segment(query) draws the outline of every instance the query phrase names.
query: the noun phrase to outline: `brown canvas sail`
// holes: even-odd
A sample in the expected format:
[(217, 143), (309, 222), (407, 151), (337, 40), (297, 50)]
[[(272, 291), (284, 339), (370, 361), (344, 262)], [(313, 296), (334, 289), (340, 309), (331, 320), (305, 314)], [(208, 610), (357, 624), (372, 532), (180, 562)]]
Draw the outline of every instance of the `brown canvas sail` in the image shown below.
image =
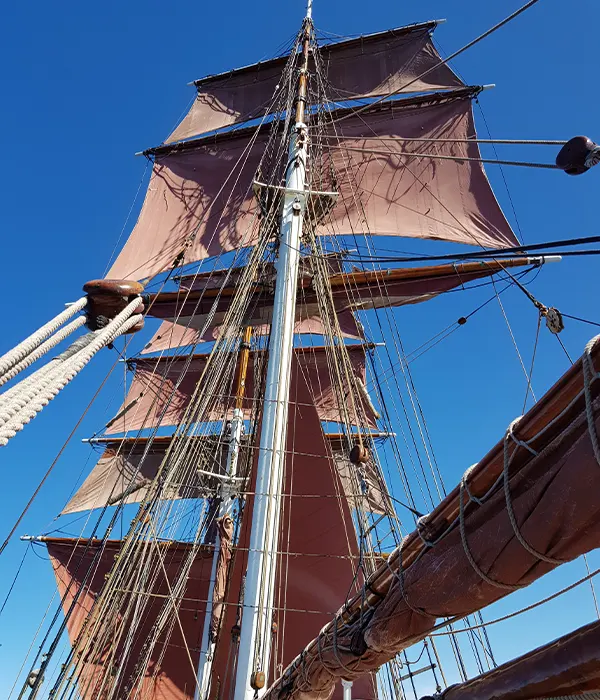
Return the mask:
[[(176, 625), (168, 641), (162, 638), (153, 651), (150, 664), (140, 689), (143, 697), (149, 700), (188, 700), (194, 697), (195, 674), (186, 654), (187, 647), (197, 668), (201, 630), (197, 622), (204, 619), (211, 568), (212, 548), (204, 548), (195, 559), (186, 586), (183, 603), (178, 614), (184, 634)], [(110, 541), (104, 546), (98, 541), (47, 538), (46, 543), (65, 614), (78, 594), (76, 607), (66, 623), (71, 642), (76, 639), (92, 607), (93, 603), (103, 586), (121, 546), (120, 541)], [(151, 600), (143, 617), (138, 619), (133, 647), (129, 654), (124, 675), (126, 679), (131, 675), (169, 591), (169, 584), (177, 579), (178, 572), (189, 551), (189, 546), (181, 543), (163, 544), (163, 549), (169, 583), (161, 576), (150, 591)], [(80, 689), (88, 687), (87, 697), (98, 697), (93, 693), (94, 683), (100, 683), (104, 675), (111, 672), (106, 661), (100, 660), (95, 663), (85, 663), (79, 680)], [(91, 567), (93, 573), (90, 580), (86, 576)], [(131, 695), (122, 691), (124, 700)], [(94, 653), (97, 659), (100, 650), (94, 649)]]
[[(413, 532), (369, 580), (363, 596), (358, 596), (296, 659), (266, 696), (304, 700), (329, 697), (339, 678), (353, 678), (379, 667), (401, 650), (426, 636), (440, 618), (467, 615), (521, 587), (528, 585), (563, 562), (569, 561), (600, 545), (600, 501), (595, 497), (600, 457), (597, 433), (600, 426), (600, 372), (600, 336), (589, 344), (585, 355), (508, 431), (506, 437), (467, 474), (465, 488), (457, 488), (421, 523), (420, 532)], [(469, 502), (469, 494), (482, 502)], [(503, 482), (505, 467), (508, 480)]]
[[(340, 192), (334, 208), (316, 228), (319, 235), (364, 234), (436, 239), (493, 248), (518, 244), (493, 194), (481, 163), (473, 161), (441, 160), (405, 155), (410, 152), (479, 158), (478, 143), (460, 144), (444, 143), (420, 144), (417, 151), (413, 142), (402, 142), (402, 138), (468, 139), (476, 136), (471, 106), (472, 89), (464, 89), (449, 96), (442, 94), (383, 103), (356, 116), (343, 108), (332, 113), (332, 118), (345, 120), (318, 136), (325, 142), (323, 170), (335, 170), (335, 181), (328, 184)], [(107, 276), (111, 278), (145, 279), (170, 268), (184, 251), (186, 264), (256, 243), (259, 232), (258, 207), (251, 187), (267, 141), (267, 127), (256, 133), (255, 129), (196, 140), (177, 148), (166, 147), (154, 150), (154, 165), (148, 191), (138, 222)], [(392, 137), (397, 140), (380, 142), (377, 137)], [(371, 153), (372, 148), (387, 154)]]
[[(89, 475), (61, 511), (61, 515), (95, 509), (110, 504), (124, 503), (128, 504), (141, 502), (146, 496), (151, 483), (156, 476), (171, 441), (170, 437), (147, 438), (146, 437), (103, 439), (98, 442), (104, 446), (104, 451)], [(345, 436), (332, 434), (325, 437), (328, 448), (350, 508), (355, 508), (357, 495), (356, 482), (364, 479), (364, 494), (360, 494), (360, 506), (377, 514), (394, 513), (382, 477), (378, 474), (375, 465), (370, 462), (359, 469), (351, 463), (348, 456), (348, 448)], [(203, 497), (216, 488), (216, 481), (198, 472), (191, 475), (186, 471), (185, 479), (168, 488), (163, 497), (172, 500)], [(197, 465), (203, 472), (225, 473), (227, 445), (219, 436), (203, 436), (189, 439), (208, 441), (215, 447), (204, 447), (197, 452), (200, 458)], [(243, 444), (241, 462), (245, 462)], [(368, 444), (369, 436), (363, 436), (363, 440)]]
[[(141, 358), (136, 361), (135, 374), (122, 408), (114, 419), (107, 425), (106, 434), (113, 434), (160, 426), (178, 425), (182, 420), (209, 357), (205, 354), (185, 357)], [(311, 402), (315, 402), (321, 421), (343, 422), (334, 387), (328, 368), (325, 347), (308, 347), (295, 349), (295, 356), (314, 393)], [(223, 382), (222, 393), (213, 395), (213, 407), (200, 419), (204, 421), (221, 421), (230, 417), (234, 404), (234, 397)], [(250, 362), (243, 406), (244, 415), (249, 419), (259, 398), (254, 383), (254, 358), (262, 353), (251, 352)], [(365, 383), (366, 364), (365, 345), (354, 345), (347, 348), (353, 372), (359, 380)], [(376, 427), (376, 417), (370, 406), (365, 406), (365, 413), (370, 427)], [(291, 393), (297, 389), (292, 384)]]
[[(349, 590), (355, 590), (361, 578), (360, 571), (356, 580), (359, 551), (349, 506), (322, 431), (318, 414), (310, 400), (311, 392), (299, 365), (292, 366), (292, 383), (297, 389), (290, 392), (290, 403), (279, 546), (278, 569), (274, 602), (274, 643), (273, 662), (275, 673), (268, 671), (271, 679), (293, 659), (297, 653), (330, 618), (331, 611), (337, 611), (344, 603)], [(217, 647), (215, 664), (218, 669), (225, 669), (231, 652), (231, 629), (238, 621), (238, 609), (250, 538), (254, 480), (245, 507), (238, 548), (234, 552), (229, 587), (225, 597), (225, 614)], [(356, 697), (366, 700), (377, 698), (371, 676), (366, 676), (356, 683)], [(219, 670), (213, 678), (213, 688), (218, 682), (222, 697), (228, 697), (233, 679)], [(341, 700), (342, 694), (339, 688), (334, 697)]]
[(489, 672), (461, 684), (450, 686), (442, 695), (444, 700), (521, 700), (533, 700), (539, 698), (578, 696), (583, 693), (600, 693), (600, 622), (594, 622), (498, 667)]
[[(311, 394), (300, 365), (295, 363), (293, 385), (297, 387), (290, 404), (279, 563), (275, 601), (275, 669), (285, 666), (344, 603), (348, 591), (360, 585), (359, 552), (349, 507), (322, 431), (318, 414), (310, 400)], [(148, 676), (144, 679), (142, 690), (147, 700), (187, 700), (194, 696), (194, 677), (191, 666), (198, 663), (212, 554), (212, 548), (202, 548), (194, 562), (178, 612), (184, 634), (173, 632), (162, 661), (157, 661), (163, 649), (159, 643), (153, 653)], [(75, 593), (83, 586), (85, 590), (76, 612), (68, 621), (69, 637), (75, 639), (112, 565), (121, 543), (111, 542), (104, 551), (90, 585), (83, 582), (100, 542), (51, 539), (47, 542), (61, 595), (73, 584), (62, 605), (66, 613)], [(249, 541), (253, 496), (251, 480), (239, 538), (233, 546), (229, 583), (222, 594), (223, 616), (221, 623), (213, 622), (220, 635), (215, 659), (212, 692), (225, 693), (232, 678), (231, 653), (231, 629), (236, 622)], [(157, 597), (137, 623), (136, 643), (130, 651), (125, 677), (132, 671), (143, 644), (165, 603), (163, 598)], [(191, 546), (181, 543), (164, 544), (170, 587), (174, 588), (179, 568)], [(368, 676), (356, 684), (359, 697), (369, 700), (376, 698), (373, 680)], [(101, 662), (86, 665), (79, 683), (84, 683), (106, 671)], [(167, 583), (159, 578), (155, 588), (144, 592), (161, 596)], [(304, 450), (309, 443), (314, 453), (309, 455)]]
[[(544, 258), (519, 258), (408, 268), (385, 269), (377, 271), (346, 273), (340, 272), (330, 275), (328, 282), (331, 289), (331, 297), (343, 337), (360, 339), (363, 335), (353, 312), (355, 311), (399, 306), (427, 301), (438, 295), (507, 269), (542, 263)], [(177, 292), (160, 293), (149, 297), (150, 315), (160, 318), (177, 319), (177, 323), (164, 322), (144, 349), (142, 354), (214, 340), (218, 335), (220, 326), (237, 292), (237, 286), (223, 286), (216, 293), (213, 287), (194, 282), (192, 289), (184, 294)], [(320, 314), (318, 298), (310, 278), (304, 277), (298, 283), (295, 333), (304, 334), (309, 333), (327, 335)], [(252, 296), (244, 323), (266, 334), (270, 327), (265, 321), (271, 321), (274, 295), (270, 290), (263, 289), (261, 284)]]
[[(183, 317), (178, 315), (179, 323), (164, 321), (143, 349), (141, 354), (147, 354), (180, 347), (190, 346), (205, 342), (212, 342), (218, 338), (222, 326), (208, 323), (201, 316)], [(298, 318), (294, 328), (294, 333), (300, 335), (327, 335), (327, 331), (317, 311), (306, 307), (301, 307), (296, 309)], [(341, 311), (338, 316), (342, 337), (353, 340), (364, 340), (364, 332), (351, 311)], [(271, 327), (270, 323), (261, 323), (259, 319), (253, 318), (249, 324), (256, 335), (269, 335)], [(270, 322), (272, 307), (267, 307), (268, 318)]]
[[(141, 502), (146, 496), (153, 480), (156, 476), (172, 438), (154, 437), (151, 442), (146, 438), (106, 441), (103, 453), (86, 479), (69, 500), (60, 514), (74, 513), (102, 507), (108, 504), (128, 504)], [(209, 444), (198, 451), (197, 466), (203, 473), (195, 472), (191, 474), (180, 465), (186, 476), (181, 479), (175, 478), (162, 497), (172, 500), (178, 500), (184, 498), (202, 498), (217, 485), (216, 480), (206, 476), (203, 472), (225, 473), (227, 446), (219, 436), (208, 435), (190, 440), (200, 440)]]
[[(411, 83), (406, 92), (420, 92), (433, 89), (458, 87), (463, 84), (447, 65), (439, 65), (422, 79), (412, 82), (421, 74), (440, 63), (441, 59), (432, 42), (430, 33), (436, 26), (435, 21), (391, 30), (336, 43), (320, 49), (321, 61), (325, 71), (324, 78), (331, 89), (331, 98), (338, 101), (387, 94)], [(166, 141), (171, 143), (234, 124), (262, 116), (270, 111), (273, 98), (281, 81), (282, 72), (289, 57), (282, 57), (195, 81), (197, 96), (190, 110)], [(313, 63), (309, 70), (315, 72)]]

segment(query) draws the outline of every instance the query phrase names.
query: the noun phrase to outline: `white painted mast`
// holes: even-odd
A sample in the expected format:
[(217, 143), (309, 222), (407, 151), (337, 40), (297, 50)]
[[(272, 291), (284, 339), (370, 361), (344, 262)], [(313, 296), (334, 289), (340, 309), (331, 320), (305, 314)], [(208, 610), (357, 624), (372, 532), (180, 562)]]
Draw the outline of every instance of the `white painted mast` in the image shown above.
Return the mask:
[[(229, 428), (227, 461), (226, 472), (222, 479), (219, 491), (220, 502), (216, 517), (217, 521), (232, 515), (233, 507), (239, 495), (239, 488), (238, 465), (241, 445), (244, 428), (244, 417), (242, 403), (245, 392), (251, 336), (251, 328), (247, 327), (244, 332), (240, 352), (239, 372), (236, 384), (236, 404)], [(217, 528), (209, 585), (203, 631), (200, 649), (200, 656), (194, 700), (204, 700), (208, 698), (216, 644), (210, 633), (213, 613), (213, 594), (216, 583), (217, 569), (220, 547), (220, 536)]]
[(280, 231), (279, 251), (266, 383), (250, 544), (246, 576), (234, 700), (252, 700), (266, 689), (271, 655), (273, 607), (282, 486), (286, 443), (291, 364), (293, 348), (299, 253), (306, 202), (307, 130), (304, 119), (307, 90), (307, 69), (312, 27), (312, 0), (308, 0), (298, 84), (295, 125), (291, 135)]

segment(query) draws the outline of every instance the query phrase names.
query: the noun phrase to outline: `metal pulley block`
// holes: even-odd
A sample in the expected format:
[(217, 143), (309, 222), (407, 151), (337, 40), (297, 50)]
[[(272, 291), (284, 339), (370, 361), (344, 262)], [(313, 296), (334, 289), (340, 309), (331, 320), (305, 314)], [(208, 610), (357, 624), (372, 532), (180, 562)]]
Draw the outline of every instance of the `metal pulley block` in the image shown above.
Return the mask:
[(562, 315), (559, 310), (553, 307), (548, 307), (544, 313), (547, 328), (554, 334), (560, 333), (564, 328), (564, 324)]

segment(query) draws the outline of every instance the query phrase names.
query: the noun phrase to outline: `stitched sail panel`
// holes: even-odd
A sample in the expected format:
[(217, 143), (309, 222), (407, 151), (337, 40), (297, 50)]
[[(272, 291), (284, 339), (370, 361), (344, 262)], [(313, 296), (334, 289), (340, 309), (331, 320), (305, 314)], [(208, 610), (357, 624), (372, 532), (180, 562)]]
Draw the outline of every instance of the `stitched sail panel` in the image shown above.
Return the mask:
[[(133, 698), (137, 689), (146, 700), (192, 700), (196, 686), (195, 669), (198, 663), (201, 625), (206, 609), (213, 549), (203, 548), (195, 555), (181, 601), (177, 603), (177, 618), (179, 622), (169, 633), (162, 633), (150, 656), (150, 661), (142, 675), (142, 680), (133, 687), (132, 678), (140, 661), (144, 656), (147, 640), (151, 638), (154, 626), (161, 612), (172, 605), (169, 593), (180, 574), (191, 551), (189, 545), (173, 542), (160, 545), (160, 554), (149, 555), (158, 563), (160, 556), (165, 566), (150, 584), (139, 586), (123, 593), (115, 610), (113, 633), (91, 644), (79, 668), (77, 679), (81, 697), (103, 697), (96, 692), (106, 680), (118, 686), (118, 698)], [(59, 539), (46, 542), (64, 611), (67, 615), (73, 601), (75, 606), (67, 621), (67, 628), (71, 644), (77, 639), (111, 570), (122, 543), (118, 541), (103, 542), (72, 539)], [(126, 607), (133, 604), (141, 606), (134, 624)], [(134, 630), (132, 646), (127, 647), (123, 630)], [(141, 543), (137, 548), (141, 554), (143, 547)], [(120, 640), (116, 645), (115, 640), (120, 633)]]
[[(359, 565), (360, 555), (349, 503), (345, 495), (330, 446), (322, 431), (318, 412), (312, 402), (312, 392), (303, 367), (297, 361), (292, 368), (292, 388), (288, 422), (280, 536), (278, 544), (274, 621), (278, 624), (273, 648), (276, 665), (286, 665), (360, 586), (362, 581)], [(200, 642), (204, 623), (213, 548), (202, 547), (195, 557), (178, 606), (179, 625), (175, 625), (168, 640), (163, 632), (151, 653), (149, 666), (141, 685), (130, 686), (131, 692), (140, 689), (147, 700), (186, 700), (194, 696), (194, 669), (198, 663)], [(123, 589), (115, 599), (115, 630), (134, 629), (134, 644), (124, 652), (122, 643), (117, 644), (117, 666), (122, 667), (123, 684), (119, 697), (131, 697), (123, 690), (143, 652), (157, 619), (172, 603), (166, 592), (176, 589), (183, 565), (190, 552), (190, 544), (172, 542), (158, 544), (165, 567), (156, 566), (157, 576), (131, 593)], [(100, 541), (61, 540), (47, 543), (66, 614), (79, 589), (83, 594), (67, 624), (71, 641), (76, 639), (112, 567), (121, 565), (121, 560), (114, 557), (121, 549), (121, 542), (112, 542), (103, 549)], [(256, 451), (254, 467), (248, 484), (239, 538), (232, 544), (228, 586), (221, 586), (217, 592), (224, 617), (212, 620), (213, 628), (219, 635), (214, 663), (213, 687), (228, 688), (234, 677), (231, 667), (231, 630), (238, 616), (243, 576), (247, 563), (255, 485)], [(110, 651), (115, 647), (109, 635), (110, 649), (95, 643), (78, 676), (78, 684), (99, 682), (109, 666)], [(376, 693), (372, 676), (367, 675), (355, 684), (356, 695), (363, 700), (374, 700)], [(139, 542), (140, 559), (121, 566), (134, 577), (147, 560), (154, 566), (153, 554), (141, 556), (145, 543)], [(140, 615), (130, 605), (132, 601), (145, 604)], [(335, 696), (341, 700), (342, 691), (339, 687)], [(114, 622), (105, 619), (102, 629)]]
[[(346, 273), (330, 276), (331, 291), (330, 296), (340, 327), (342, 338), (363, 339), (364, 331), (354, 312), (425, 302), (438, 295), (509, 268), (526, 266), (534, 263), (528, 257), (445, 265), (419, 268), (396, 268), (363, 274)], [(238, 290), (235, 286), (222, 288), (219, 298), (203, 293), (212, 288), (213, 281), (207, 280), (206, 287), (196, 281), (190, 294), (166, 293), (153, 296), (148, 313), (157, 318), (170, 319), (162, 324), (144, 348), (142, 354), (188, 346), (215, 340), (223, 328), (221, 324)], [(322, 320), (317, 295), (310, 280), (305, 285), (303, 280), (299, 280), (294, 333), (327, 335), (328, 330)], [(268, 334), (272, 317), (274, 297), (273, 290), (261, 288), (253, 296), (243, 323), (253, 328), (253, 332), (261, 335)]]

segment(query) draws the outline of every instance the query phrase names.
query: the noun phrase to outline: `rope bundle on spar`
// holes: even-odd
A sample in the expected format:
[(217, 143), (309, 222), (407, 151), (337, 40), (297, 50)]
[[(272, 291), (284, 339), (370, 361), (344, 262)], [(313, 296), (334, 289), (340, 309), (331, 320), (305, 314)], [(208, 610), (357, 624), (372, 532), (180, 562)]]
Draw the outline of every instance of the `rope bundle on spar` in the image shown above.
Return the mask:
[[(144, 308), (140, 295), (144, 288), (138, 282), (106, 280), (94, 280), (83, 286), (87, 294), (62, 312), (0, 358), (0, 386), (4, 385), (40, 359), (74, 332), (85, 325), (89, 329), (88, 333), (77, 338), (69, 347), (24, 379), (0, 394), (0, 446), (4, 446), (52, 400), (83, 368), (99, 350), (111, 344), (118, 336), (140, 330), (144, 326), (143, 315)], [(72, 319), (81, 311), (85, 311), (85, 315)]]

